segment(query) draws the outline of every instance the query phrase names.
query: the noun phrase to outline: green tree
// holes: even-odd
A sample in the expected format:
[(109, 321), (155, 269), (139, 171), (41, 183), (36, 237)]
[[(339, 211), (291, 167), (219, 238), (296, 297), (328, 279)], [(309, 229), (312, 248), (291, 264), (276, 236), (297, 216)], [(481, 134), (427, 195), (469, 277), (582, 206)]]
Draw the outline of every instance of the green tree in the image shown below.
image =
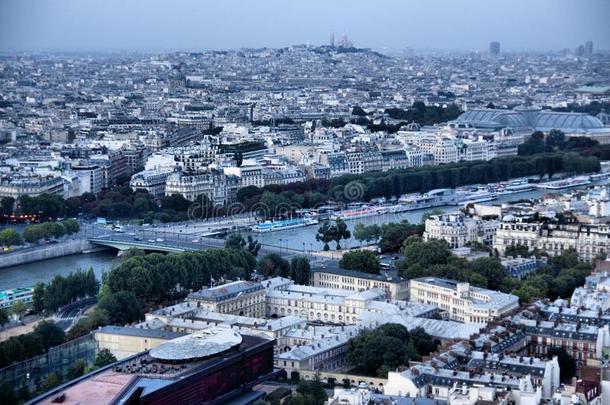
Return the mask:
[(9, 317), (5, 309), (0, 309), (0, 327), (4, 326), (5, 324), (9, 322)]
[(316, 376), (312, 381), (301, 381), (296, 390), (297, 394), (288, 399), (287, 403), (290, 405), (300, 404), (309, 405), (324, 405), (328, 398), (325, 389), (318, 376)]
[(180, 194), (172, 194), (171, 196), (161, 197), (161, 207), (164, 209), (186, 212), (192, 204), (192, 203), (184, 198), (184, 196)]
[(42, 386), (42, 390), (44, 391), (48, 391), (59, 385), (61, 382), (61, 380), (58, 374), (54, 372), (48, 374), (44, 380)]
[(78, 320), (76, 324), (72, 326), (68, 332), (68, 339), (70, 340), (87, 334), (91, 331), (98, 328), (98, 327), (103, 326), (110, 324), (110, 317), (106, 311), (98, 308), (96, 308), (87, 316)]
[(340, 241), (344, 239), (349, 239), (351, 236), (351, 232), (348, 230), (347, 225), (342, 219), (337, 219), (334, 224), (335, 230), (333, 233), (333, 239), (336, 243), (336, 250), (341, 250)]
[(22, 301), (15, 301), (11, 307), (11, 312), (19, 319), (21, 319), (24, 314), (26, 313), (27, 309), (27, 305)]
[(262, 274), (266, 277), (272, 277), (276, 276), (285, 277), (289, 277), (290, 269), (290, 264), (284, 259), (280, 255), (273, 253), (269, 253), (264, 256), (258, 260), (256, 267), (258, 272)]
[(27, 242), (32, 243), (36, 242), (44, 237), (40, 228), (36, 226), (27, 226), (26, 228), (25, 226), (23, 233), (23, 237)]
[(311, 271), (310, 266), (309, 260), (304, 256), (296, 256), (292, 258), (290, 263), (289, 278), (295, 281), (296, 284), (307, 285), (309, 284)]
[(0, 403), (8, 405), (15, 405), (19, 403), (12, 386), (6, 381), (0, 381)]
[(367, 226), (362, 223), (358, 223), (354, 228), (353, 235), (355, 239), (361, 243), (364, 241), (368, 242), (373, 241), (377, 241), (381, 235), (381, 228), (376, 224), (369, 225)]
[(230, 249), (244, 249), (251, 253), (253, 256), (257, 256), (260, 249), (262, 245), (256, 240), (252, 238), (249, 234), (245, 240), (240, 234), (232, 234), (225, 240), (225, 248)]
[(32, 304), (34, 313), (38, 313), (42, 312), (45, 308), (44, 302), (45, 284), (41, 282), (37, 282), (33, 290)]
[(418, 353), (427, 354), (434, 352), (438, 348), (439, 342), (432, 339), (432, 337), (421, 327), (417, 327), (409, 332), (409, 337), (411, 341), (414, 345), (418, 352)]
[(62, 344), (65, 340), (65, 332), (52, 321), (41, 321), (34, 329), (34, 333), (39, 337), (45, 350), (47, 350), (52, 347)]
[(291, 206), (290, 202), (284, 195), (266, 191), (261, 195), (260, 204), (262, 207), (263, 214), (265, 218), (277, 218), (288, 214), (291, 210)]
[(73, 362), (68, 369), (66, 375), (67, 380), (72, 380), (77, 378), (81, 376), (85, 373), (86, 363), (86, 362), (82, 360), (78, 360), (74, 362)]
[(130, 248), (121, 252), (120, 259), (122, 262), (130, 259), (133, 257), (143, 257), (146, 253), (145, 251), (137, 248)]
[(79, 222), (75, 219), (71, 218), (67, 219), (63, 222), (63, 225), (67, 234), (71, 234), (78, 233), (80, 230), (80, 226)]
[[(366, 373), (375, 374), (383, 378), (387, 376), (387, 372), (396, 368), (402, 365), (408, 365), (410, 360), (419, 360), (423, 353), (419, 353), (407, 330), (404, 326), (397, 324), (387, 323), (375, 329), (362, 331), (355, 337), (348, 341), (348, 353), (347, 358), (350, 363)], [(426, 339), (425, 332), (418, 331), (419, 339)], [(433, 340), (428, 335), (427, 340)]]
[(530, 257), (531, 255), (530, 251), (529, 251), (528, 247), (520, 244), (516, 244), (518, 245), (511, 245), (507, 247), (506, 247), (504, 255), (508, 257), (519, 257), (517, 256), (526, 257)]
[(382, 225), (381, 230), (381, 239), (378, 245), (382, 253), (394, 253), (400, 251), (401, 248), (405, 240), (410, 236), (421, 236), (423, 233), (423, 225), (410, 224), (408, 221), (403, 221), (399, 223), (390, 223)]
[(518, 155), (523, 156), (531, 155), (536, 154), (540, 154), (546, 152), (547, 150), (544, 140), (544, 135), (541, 131), (537, 131), (532, 133), (530, 137), (526, 139), (524, 143), (518, 146)]
[(8, 228), (0, 231), (0, 245), (7, 246), (15, 246), (23, 244), (23, 240), (20, 234), (16, 230), (11, 228)]
[(343, 256), (339, 262), (341, 268), (375, 274), (380, 273), (380, 264), (374, 252), (367, 250), (357, 250), (344, 253)]
[(111, 322), (120, 325), (128, 324), (132, 322), (140, 320), (142, 316), (142, 312), (140, 303), (133, 292), (129, 291), (118, 291), (118, 292), (103, 296), (99, 301), (98, 308), (107, 312)]
[(102, 349), (97, 353), (96, 358), (94, 364), (96, 367), (100, 368), (113, 363), (117, 361), (116, 357), (115, 357), (109, 349)]
[(4, 215), (9, 216), (13, 214), (14, 207), (15, 203), (15, 199), (12, 197), (3, 197), (0, 201), (0, 215)]
[(336, 226), (331, 226), (329, 222), (325, 222), (320, 226), (316, 235), (316, 240), (320, 242), (324, 243), (323, 248), (324, 251), (330, 251), (329, 243), (335, 239), (334, 233), (336, 232)]
[(404, 257), (405, 255), (404, 263), (409, 266), (418, 265), (425, 267), (440, 264), (446, 264), (451, 254), (451, 253), (445, 240), (431, 240), (427, 242), (419, 241), (405, 245), (403, 251)]

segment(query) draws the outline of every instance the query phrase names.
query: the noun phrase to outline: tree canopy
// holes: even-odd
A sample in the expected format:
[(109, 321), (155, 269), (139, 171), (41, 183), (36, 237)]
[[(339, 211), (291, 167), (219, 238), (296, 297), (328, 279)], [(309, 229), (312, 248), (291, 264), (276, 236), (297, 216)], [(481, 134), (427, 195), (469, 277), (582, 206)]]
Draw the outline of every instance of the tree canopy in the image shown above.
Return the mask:
[(375, 329), (362, 331), (355, 337), (348, 341), (348, 362), (363, 372), (385, 378), (388, 372), (400, 366), (408, 366), (411, 360), (419, 361), (422, 355), (427, 355), (437, 347), (437, 343), (421, 328), (417, 328), (410, 332), (403, 326), (398, 324), (387, 323)]
[(375, 253), (369, 250), (356, 250), (344, 253), (339, 263), (339, 266), (344, 269), (353, 270), (367, 273), (376, 274), (380, 273), (380, 263)]

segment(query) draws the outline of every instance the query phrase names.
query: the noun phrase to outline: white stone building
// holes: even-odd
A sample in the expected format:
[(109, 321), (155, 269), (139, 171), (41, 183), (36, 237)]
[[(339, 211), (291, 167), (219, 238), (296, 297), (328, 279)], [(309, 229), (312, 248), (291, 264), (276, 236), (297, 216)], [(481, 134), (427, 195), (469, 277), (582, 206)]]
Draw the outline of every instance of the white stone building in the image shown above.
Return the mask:
[(471, 286), (470, 283), (432, 277), (423, 277), (410, 280), (410, 301), (434, 305), (445, 311), (450, 319), (468, 323), (486, 323), (519, 307), (518, 297), (513, 295)]

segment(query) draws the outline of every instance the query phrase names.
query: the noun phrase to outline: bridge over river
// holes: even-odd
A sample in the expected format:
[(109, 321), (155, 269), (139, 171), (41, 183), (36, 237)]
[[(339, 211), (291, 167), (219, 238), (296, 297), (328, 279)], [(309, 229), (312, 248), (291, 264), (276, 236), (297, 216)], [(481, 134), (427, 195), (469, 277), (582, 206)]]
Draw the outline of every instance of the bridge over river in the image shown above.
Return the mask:
[[(86, 231), (87, 239), (94, 245), (110, 247), (121, 251), (133, 248), (156, 252), (175, 252), (196, 251), (214, 248), (224, 248), (225, 239), (198, 236), (192, 233), (182, 233), (162, 228), (158, 228), (129, 225), (120, 232), (97, 226), (91, 227)], [(260, 253), (277, 253), (283, 256), (290, 256), (308, 253), (302, 250), (266, 244), (261, 244)]]

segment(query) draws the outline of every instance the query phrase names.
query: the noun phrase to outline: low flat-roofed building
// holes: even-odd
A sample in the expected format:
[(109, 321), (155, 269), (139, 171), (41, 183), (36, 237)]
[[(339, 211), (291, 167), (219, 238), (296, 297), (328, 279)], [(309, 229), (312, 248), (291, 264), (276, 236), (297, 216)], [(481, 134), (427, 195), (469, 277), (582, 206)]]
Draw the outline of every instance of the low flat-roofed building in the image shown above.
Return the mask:
[(539, 258), (508, 257), (500, 261), (502, 265), (506, 270), (509, 276), (515, 278), (522, 279), (526, 277), (526, 276), (539, 270), (542, 266), (546, 265), (546, 258), (543, 257)]
[(340, 289), (352, 291), (362, 291), (375, 288), (384, 290), (387, 298), (395, 300), (404, 300), (408, 299), (409, 284), (407, 280), (399, 276), (395, 270), (383, 271), (379, 274), (373, 274), (350, 270), (329, 267), (321, 268), (320, 267), (312, 269), (312, 282), (315, 287)]
[(410, 301), (435, 305), (448, 314), (448, 318), (467, 323), (486, 323), (519, 307), (518, 297), (513, 295), (471, 286), (470, 283), (433, 277), (422, 277), (410, 281)]
[(98, 345), (99, 349), (107, 349), (111, 351), (118, 360), (120, 360), (133, 355), (153, 348), (169, 340), (186, 335), (185, 334), (152, 329), (115, 326), (106, 326), (94, 331), (94, 338)]

